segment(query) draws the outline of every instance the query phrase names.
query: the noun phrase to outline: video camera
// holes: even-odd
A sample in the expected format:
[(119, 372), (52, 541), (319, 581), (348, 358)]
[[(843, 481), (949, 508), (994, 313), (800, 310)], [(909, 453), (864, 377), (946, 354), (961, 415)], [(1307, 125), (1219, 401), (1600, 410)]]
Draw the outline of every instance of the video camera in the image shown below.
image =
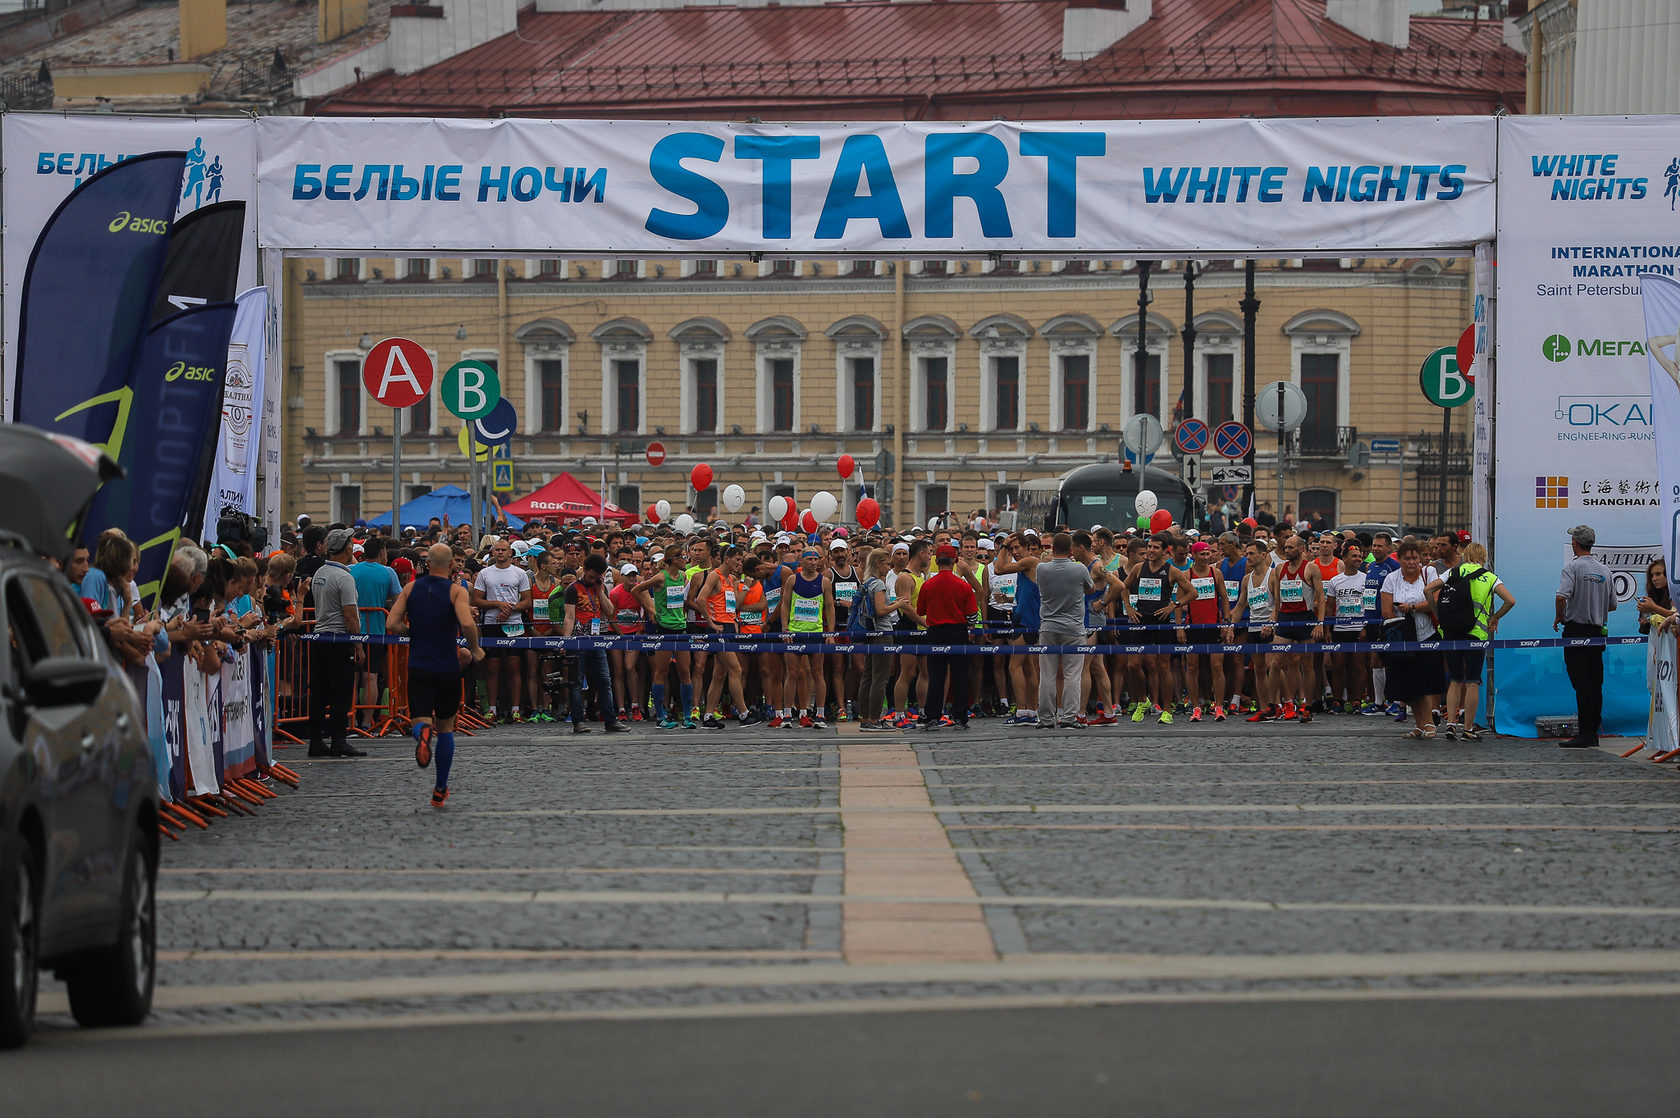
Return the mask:
[(253, 516), (232, 506), (225, 506), (218, 519), (216, 528), (218, 543), (227, 543), (243, 541), (249, 543), (254, 553), (260, 553), (267, 549), (268, 533), (266, 526)]

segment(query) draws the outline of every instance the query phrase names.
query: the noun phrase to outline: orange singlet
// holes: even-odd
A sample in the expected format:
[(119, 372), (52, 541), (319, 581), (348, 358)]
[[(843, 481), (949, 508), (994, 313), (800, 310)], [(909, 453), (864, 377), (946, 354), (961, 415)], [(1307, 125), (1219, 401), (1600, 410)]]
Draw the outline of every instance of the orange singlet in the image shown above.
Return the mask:
[(737, 620), (737, 606), (740, 596), (740, 586), (738, 582), (719, 573), (719, 590), (705, 600), (710, 620), (718, 625), (735, 625)]
[(744, 634), (760, 634), (764, 632), (764, 617), (766, 597), (762, 581), (754, 579), (739, 602), (739, 633)]

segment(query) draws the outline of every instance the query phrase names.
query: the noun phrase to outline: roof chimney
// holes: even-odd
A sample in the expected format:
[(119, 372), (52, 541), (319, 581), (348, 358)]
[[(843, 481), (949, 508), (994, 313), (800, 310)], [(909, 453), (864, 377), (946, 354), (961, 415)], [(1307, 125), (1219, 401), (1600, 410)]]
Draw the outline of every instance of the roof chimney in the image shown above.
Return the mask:
[(1095, 57), (1151, 18), (1153, 0), (1074, 0), (1064, 14), (1062, 57), (1068, 60), (1085, 60)]
[(1410, 0), (1326, 0), (1326, 13), (1329, 20), (1346, 28), (1366, 39), (1403, 49), (1409, 45)]

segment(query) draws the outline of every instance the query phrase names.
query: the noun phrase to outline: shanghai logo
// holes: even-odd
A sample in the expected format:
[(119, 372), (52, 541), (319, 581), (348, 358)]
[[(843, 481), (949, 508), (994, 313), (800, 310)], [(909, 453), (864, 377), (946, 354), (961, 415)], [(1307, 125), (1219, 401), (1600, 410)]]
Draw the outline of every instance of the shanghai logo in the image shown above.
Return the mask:
[(1570, 339), (1562, 334), (1555, 334), (1545, 338), (1541, 346), (1543, 355), (1549, 362), (1560, 363), (1568, 359), (1572, 348)]
[(1537, 476), (1535, 505), (1537, 509), (1569, 508), (1569, 478), (1565, 476)]

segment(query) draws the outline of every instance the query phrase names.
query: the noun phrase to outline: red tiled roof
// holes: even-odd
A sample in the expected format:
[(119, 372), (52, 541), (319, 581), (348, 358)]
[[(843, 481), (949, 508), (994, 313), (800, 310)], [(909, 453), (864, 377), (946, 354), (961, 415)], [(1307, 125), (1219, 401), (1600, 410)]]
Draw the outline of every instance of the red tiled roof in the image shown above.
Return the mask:
[(313, 112), (337, 114), (813, 119), (1016, 119), (1485, 113), (1500, 105), (1520, 110), (1525, 84), (1523, 58), (1502, 45), (1499, 22), (1414, 17), (1405, 51), (1366, 40), (1326, 18), (1324, 0), (1156, 0), (1152, 19), (1093, 60), (1072, 63), (1061, 58), (1063, 15), (1069, 0), (943, 0), (853, 2), (810, 7), (710, 7), (606, 12), (524, 13), (518, 31), (410, 76), (380, 75), (310, 105)]

